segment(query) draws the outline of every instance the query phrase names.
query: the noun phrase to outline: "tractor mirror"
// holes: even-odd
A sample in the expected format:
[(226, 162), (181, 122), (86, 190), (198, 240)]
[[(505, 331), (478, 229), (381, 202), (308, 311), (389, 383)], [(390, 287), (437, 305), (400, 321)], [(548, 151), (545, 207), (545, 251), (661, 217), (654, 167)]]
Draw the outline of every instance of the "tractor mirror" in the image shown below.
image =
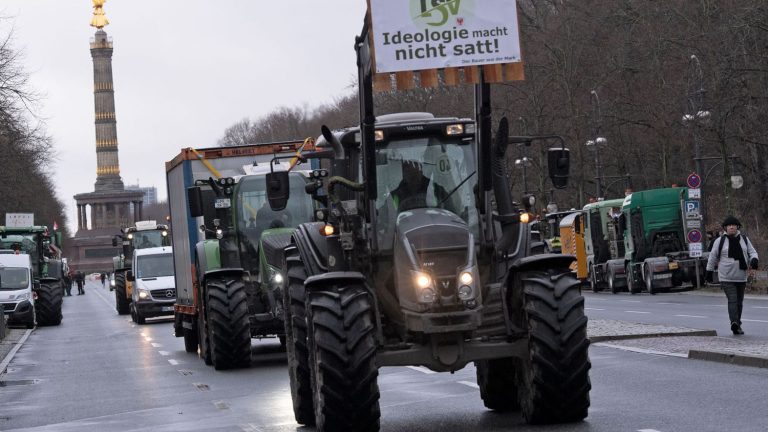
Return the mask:
[(187, 188), (187, 193), (190, 215), (190, 216), (194, 218), (199, 217), (204, 215), (202, 200), (202, 192), (200, 187), (196, 186)]
[(126, 280), (131, 282), (135, 281), (135, 278), (133, 273), (132, 270), (128, 270), (126, 273)]
[(289, 172), (286, 171), (266, 173), (266, 180), (267, 196), (271, 210), (280, 211), (286, 207), (289, 196)]
[(570, 153), (568, 148), (550, 148), (548, 151), (548, 165), (549, 175), (555, 188), (559, 189), (563, 189), (567, 187), (569, 174), (570, 162)]

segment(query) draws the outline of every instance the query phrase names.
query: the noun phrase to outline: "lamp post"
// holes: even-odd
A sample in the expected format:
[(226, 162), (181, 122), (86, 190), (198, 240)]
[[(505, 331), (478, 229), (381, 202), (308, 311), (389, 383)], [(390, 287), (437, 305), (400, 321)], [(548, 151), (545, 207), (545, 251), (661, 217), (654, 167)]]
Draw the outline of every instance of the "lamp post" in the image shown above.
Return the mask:
[(599, 199), (603, 197), (602, 178), (603, 180), (599, 146), (607, 144), (608, 140), (600, 135), (601, 124), (602, 118), (600, 108), (600, 104), (598, 95), (596, 91), (592, 89), (591, 93), (592, 111), (591, 119), (592, 127), (592, 136), (594, 137), (586, 142), (586, 146), (589, 148), (593, 148), (595, 153), (596, 187), (596, 199)]
[[(520, 158), (515, 160), (515, 167), (521, 167), (523, 171), (523, 183), (524, 189), (523, 193), (525, 196), (528, 192), (527, 181), (527, 167), (531, 165), (531, 161), (525, 154), (525, 150), (522, 151), (524, 155)], [(525, 146), (522, 147), (525, 149)]]
[[(687, 100), (688, 98), (688, 113), (684, 114), (682, 120), (684, 125), (691, 127), (694, 149), (694, 153), (695, 171), (698, 175), (702, 175), (702, 167), (701, 144), (698, 129), (700, 125), (705, 124), (710, 120), (711, 113), (703, 108), (705, 95), (706, 92), (703, 85), (703, 74), (699, 60), (696, 55), (690, 55), (690, 64), (691, 68), (689, 78)], [(702, 222), (702, 226), (706, 227), (706, 206), (702, 205), (700, 210)], [(702, 185), (701, 192), (701, 203), (706, 204)]]

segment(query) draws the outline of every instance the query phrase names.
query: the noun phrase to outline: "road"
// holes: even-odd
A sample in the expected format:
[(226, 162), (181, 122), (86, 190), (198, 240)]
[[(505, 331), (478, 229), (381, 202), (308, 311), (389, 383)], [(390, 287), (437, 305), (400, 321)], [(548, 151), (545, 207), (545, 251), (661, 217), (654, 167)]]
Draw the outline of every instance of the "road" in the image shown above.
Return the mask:
[[(715, 329), (720, 336), (731, 335), (726, 296), (721, 292), (704, 292), (692, 291), (660, 294), (652, 296), (646, 293), (631, 295), (626, 293), (614, 294), (606, 292), (593, 293), (585, 290), (586, 312), (590, 319), (608, 319), (706, 329)], [(746, 334), (740, 338), (747, 340), (757, 340), (768, 341), (768, 296), (746, 296), (742, 316), (743, 328)]]
[[(247, 432), (312, 431), (294, 424), (284, 355), (276, 341), (254, 341), (251, 369), (219, 372), (205, 366), (194, 354), (185, 353), (182, 340), (173, 337), (171, 321), (161, 318), (141, 327), (114, 312), (112, 293), (89, 281), (85, 295), (65, 298), (63, 325), (35, 330), (10, 364), (0, 389), (0, 430), (101, 432), (106, 431), (230, 431)], [(437, 374), (418, 368), (385, 368), (380, 373), (382, 431), (601, 431), (764, 431), (768, 418), (764, 405), (764, 390), (768, 382), (768, 369), (750, 368), (671, 357), (636, 353), (600, 346), (591, 347), (592, 408), (586, 422), (562, 426), (534, 427), (525, 425), (519, 414), (496, 414), (483, 408), (475, 382), (474, 369), (470, 366), (454, 374)], [(670, 312), (645, 314), (647, 319), (683, 319), (685, 305), (652, 305), (658, 303), (690, 302), (702, 311), (719, 300), (692, 296), (609, 296), (586, 294), (590, 313), (612, 314), (616, 306), (632, 305), (625, 310), (649, 311), (653, 307)], [(713, 320), (724, 311), (710, 310)]]

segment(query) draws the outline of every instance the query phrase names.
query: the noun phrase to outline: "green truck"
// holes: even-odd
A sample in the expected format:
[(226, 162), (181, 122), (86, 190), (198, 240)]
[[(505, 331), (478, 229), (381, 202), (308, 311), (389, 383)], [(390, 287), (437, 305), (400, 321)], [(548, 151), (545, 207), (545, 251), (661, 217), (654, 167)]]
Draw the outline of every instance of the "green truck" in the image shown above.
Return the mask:
[(699, 219), (686, 220), (683, 206), (688, 197), (688, 188), (677, 187), (657, 189), (635, 192), (624, 199), (620, 221), (620, 228), (624, 234), (625, 262), (628, 290), (633, 294), (640, 292), (643, 287), (652, 294), (688, 283), (698, 286), (704, 278), (708, 252), (703, 252), (701, 257), (692, 257), (688, 251), (686, 224), (701, 224)]

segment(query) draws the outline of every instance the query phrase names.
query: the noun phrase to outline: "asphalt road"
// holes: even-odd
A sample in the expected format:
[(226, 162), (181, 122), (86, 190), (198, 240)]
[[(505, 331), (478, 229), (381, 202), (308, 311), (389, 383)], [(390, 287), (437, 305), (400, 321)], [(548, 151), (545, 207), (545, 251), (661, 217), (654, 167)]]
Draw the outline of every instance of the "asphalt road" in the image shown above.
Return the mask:
[[(608, 292), (593, 293), (585, 290), (585, 311), (590, 319), (610, 319), (642, 323), (670, 325), (703, 329), (715, 329), (720, 336), (732, 335), (727, 308), (727, 299), (721, 291), (709, 292), (690, 291), (674, 293), (664, 293), (651, 296), (646, 293), (631, 295), (626, 293), (612, 294)], [(738, 337), (748, 340), (759, 340), (768, 341), (768, 296), (746, 296), (742, 314), (742, 326), (746, 335)]]
[[(142, 327), (115, 313), (112, 294), (90, 281), (85, 296), (66, 297), (62, 326), (36, 329), (11, 362), (0, 386), (0, 430), (101, 432), (106, 431), (239, 431), (249, 432), (312, 431), (294, 424), (285, 363), (277, 341), (256, 341), (253, 345), (253, 361), (251, 369), (220, 372), (204, 365), (195, 355), (184, 352), (182, 339), (173, 338), (170, 320), (155, 320)], [(592, 406), (587, 421), (577, 424), (543, 427), (526, 426), (519, 414), (497, 414), (483, 408), (475, 382), (475, 372), (471, 366), (454, 374), (435, 374), (420, 368), (384, 368), (380, 374), (382, 431), (611, 431), (765, 431), (768, 420), (764, 399), (768, 370), (631, 352), (606, 347), (592, 346)], [(657, 319), (683, 319), (671, 305), (654, 305), (650, 302), (672, 303), (673, 296), (647, 296), (649, 303), (624, 303), (617, 297), (587, 295), (587, 306), (610, 314), (615, 305), (633, 305), (626, 310), (667, 310)], [(708, 299), (681, 295), (678, 300), (705, 308)]]

